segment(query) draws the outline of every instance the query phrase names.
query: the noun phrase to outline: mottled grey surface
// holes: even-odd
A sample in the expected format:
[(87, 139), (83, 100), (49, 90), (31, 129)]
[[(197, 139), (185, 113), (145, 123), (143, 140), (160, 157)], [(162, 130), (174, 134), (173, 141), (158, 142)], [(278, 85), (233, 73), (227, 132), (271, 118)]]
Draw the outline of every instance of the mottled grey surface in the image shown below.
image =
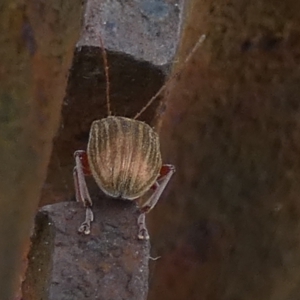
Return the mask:
[(90, 0), (86, 4), (85, 18), (82, 35), (80, 40), (77, 46), (84, 46), (89, 45), (98, 46), (99, 42), (92, 37), (101, 33), (106, 46), (109, 50), (120, 52), (131, 55), (135, 58), (153, 63), (155, 65), (166, 65), (172, 61), (178, 42), (181, 24), (183, 0), (173, 0), (169, 1), (159, 0), (135, 0), (131, 1), (111, 0), (100, 1)]

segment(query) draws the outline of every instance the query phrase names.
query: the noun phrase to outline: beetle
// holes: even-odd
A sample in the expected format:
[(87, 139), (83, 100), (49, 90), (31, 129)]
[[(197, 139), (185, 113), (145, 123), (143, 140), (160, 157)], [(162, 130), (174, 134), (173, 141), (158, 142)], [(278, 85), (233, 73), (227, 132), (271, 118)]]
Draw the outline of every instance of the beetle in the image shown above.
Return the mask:
[[(100, 41), (105, 68), (106, 86), (106, 97), (108, 116), (100, 120), (95, 120), (91, 125), (88, 142), (87, 151), (79, 150), (74, 152), (75, 164), (73, 173), (75, 189), (76, 200), (82, 202), (86, 208), (86, 218), (77, 231), (86, 234), (90, 234), (91, 223), (94, 219), (92, 208), (92, 202), (84, 176), (92, 175), (100, 189), (106, 194), (113, 198), (119, 198), (132, 201), (138, 199), (152, 188), (153, 192), (149, 199), (140, 207), (141, 213), (138, 219), (138, 239), (149, 239), (149, 235), (146, 228), (145, 221), (145, 214), (149, 212), (155, 206), (176, 169), (173, 165), (162, 164), (159, 139), (158, 134), (147, 124), (137, 119), (144, 110), (142, 110), (132, 119), (119, 116), (112, 116), (110, 110), (109, 87), (109, 81), (107, 57), (101, 36)], [(155, 96), (147, 103), (150, 105), (157, 96)]]
[[(149, 235), (145, 223), (145, 214), (152, 210), (157, 203), (161, 195), (175, 171), (175, 167), (170, 164), (162, 164), (159, 139), (158, 134), (147, 124), (137, 119), (165, 89), (166, 84), (162, 86), (159, 90), (149, 101), (135, 117), (131, 119), (120, 116), (112, 116), (110, 111), (109, 84), (109, 80), (107, 56), (101, 36), (99, 36), (103, 59), (105, 68), (106, 88), (106, 99), (108, 116), (100, 120), (95, 120), (91, 126), (87, 148), (87, 151), (79, 150), (74, 152), (75, 164), (73, 173), (75, 188), (76, 200), (82, 202), (86, 208), (86, 216), (84, 221), (78, 229), (79, 233), (90, 234), (91, 226), (91, 222), (95, 219), (92, 210), (92, 202), (84, 176), (92, 175), (100, 189), (106, 194), (111, 197), (134, 201), (142, 196), (151, 189), (153, 192), (149, 198), (140, 208), (140, 214), (138, 218), (138, 239), (149, 239)], [(192, 55), (205, 38), (203, 34), (185, 61), (184, 64), (189, 60)]]
[(129, 200), (133, 200), (137, 199), (143, 195), (151, 188), (155, 191), (141, 208), (141, 213), (138, 219), (139, 230), (138, 235), (138, 239), (150, 239), (145, 224), (145, 213), (148, 213), (156, 204), (175, 170), (174, 165), (162, 165), (158, 134), (148, 125), (143, 122), (123, 117), (109, 116), (103, 119), (94, 121), (91, 126), (88, 144), (86, 152), (81, 150), (74, 152), (76, 164), (74, 171), (74, 178), (76, 190), (76, 199), (83, 202), (86, 208), (86, 219), (79, 228), (79, 232), (86, 234), (90, 234), (90, 224), (93, 220), (93, 214), (91, 209), (92, 203), (84, 177), (91, 174), (100, 188), (104, 193), (114, 198), (119, 198)]

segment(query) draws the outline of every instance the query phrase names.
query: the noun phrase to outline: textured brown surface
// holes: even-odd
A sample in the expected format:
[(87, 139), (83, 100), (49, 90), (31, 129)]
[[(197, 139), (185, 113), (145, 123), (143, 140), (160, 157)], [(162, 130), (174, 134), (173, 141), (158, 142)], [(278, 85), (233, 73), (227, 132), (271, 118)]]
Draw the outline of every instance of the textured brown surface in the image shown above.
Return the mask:
[(207, 39), (169, 92), (166, 110), (160, 132), (164, 161), (169, 161), (176, 166), (177, 171), (169, 187), (169, 194), (151, 214), (154, 251), (163, 258), (156, 262), (148, 299), (180, 300), (185, 299), (252, 300), (257, 299), (280, 300), (299, 300), (300, 272), (300, 209), (299, 205), (300, 181), (300, 68), (300, 13), (298, 1), (233, 1), (193, 1), (181, 51), (183, 59), (188, 50), (203, 33), (207, 34)]
[(141, 241), (137, 239), (137, 224), (138, 210), (133, 202), (106, 198), (101, 193), (101, 197), (93, 197), (94, 203), (95, 222), (93, 222), (90, 236), (80, 235), (77, 230), (85, 215), (85, 211), (81, 204), (74, 202), (60, 203), (43, 207), (37, 215), (35, 233), (33, 237), (33, 247), (29, 257), (30, 267), (26, 276), (26, 280), (23, 285), (23, 300), (78, 300), (91, 299), (100, 300), (104, 299), (119, 300), (123, 299), (140, 300), (146, 300), (148, 288), (148, 270), (149, 250), (150, 246), (148, 241)]
[(0, 207), (0, 282), (1, 300), (12, 300), (13, 280), (22, 277), (19, 273), (22, 258), (27, 247), (30, 231), (38, 204), (40, 191), (44, 181), (52, 147), (52, 140), (57, 129), (59, 120), (60, 110), (65, 91), (67, 73), (70, 65), (74, 44), (78, 38), (80, 27), (81, 1), (58, 1), (54, 0), (37, 2), (33, 1), (9, 1), (3, 0), (0, 5), (0, 121)]

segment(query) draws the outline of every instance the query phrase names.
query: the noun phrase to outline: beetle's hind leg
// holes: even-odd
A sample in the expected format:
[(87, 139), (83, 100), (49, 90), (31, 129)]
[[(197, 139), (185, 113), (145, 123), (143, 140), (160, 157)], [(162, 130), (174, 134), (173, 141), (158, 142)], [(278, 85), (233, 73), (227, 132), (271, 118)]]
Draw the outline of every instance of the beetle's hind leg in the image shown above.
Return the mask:
[(85, 151), (79, 150), (74, 153), (75, 160), (76, 164), (73, 171), (73, 175), (75, 188), (76, 200), (83, 203), (86, 208), (86, 216), (84, 221), (78, 229), (79, 232), (87, 235), (90, 234), (91, 222), (95, 219), (91, 208), (92, 206), (92, 202), (86, 183), (85, 179), (85, 175), (90, 175), (90, 171), (88, 165), (87, 156)]
[(142, 205), (141, 209), (141, 213), (139, 217), (138, 218), (138, 226), (139, 230), (138, 235), (138, 239), (144, 240), (144, 239), (148, 240), (149, 238), (148, 230), (147, 230), (145, 222), (145, 214), (152, 210), (157, 203), (161, 195), (166, 187), (168, 183), (175, 171), (175, 167), (172, 165), (163, 165), (160, 171), (160, 175), (152, 188), (154, 191), (153, 193), (147, 201)]

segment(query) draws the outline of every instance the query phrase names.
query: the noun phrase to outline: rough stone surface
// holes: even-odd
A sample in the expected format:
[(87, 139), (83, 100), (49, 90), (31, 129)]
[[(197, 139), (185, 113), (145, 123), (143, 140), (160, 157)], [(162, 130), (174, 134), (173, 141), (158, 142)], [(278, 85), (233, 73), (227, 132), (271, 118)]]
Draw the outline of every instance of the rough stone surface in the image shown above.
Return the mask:
[[(99, 37), (100, 33), (107, 50), (110, 80), (110, 98), (112, 115), (132, 117), (142, 108), (164, 83), (168, 67), (172, 62), (179, 39), (179, 32), (181, 21), (181, 10), (183, 1), (137, 1), (125, 2), (88, 0), (86, 4), (83, 25), (83, 31), (74, 54), (73, 64), (69, 74), (68, 86), (63, 108), (61, 126), (57, 134), (48, 171), (48, 176), (43, 189), (40, 205), (63, 201), (73, 196), (74, 192), (71, 173), (74, 165), (73, 152), (79, 149), (86, 149), (90, 126), (93, 121), (107, 116), (105, 92), (106, 86), (102, 54)], [(139, 119), (151, 124), (160, 101), (159, 96)]]
[(92, 224), (91, 234), (87, 236), (79, 234), (77, 230), (85, 216), (85, 210), (80, 203), (72, 202), (66, 202), (42, 207), (36, 217), (36, 226), (33, 238), (33, 246), (29, 258), (30, 265), (23, 288), (23, 294), (24, 300), (46, 299), (51, 300), (63, 300), (104, 299), (119, 300), (123, 299), (140, 300), (146, 299), (148, 286), (149, 241), (141, 241), (137, 239), (137, 225), (138, 210), (135, 203), (107, 198), (101, 194), (101, 197), (96, 197), (93, 209), (95, 216), (95, 220)]
[(172, 0), (168, 1), (162, 0), (134, 0), (129, 2), (117, 0), (107, 0), (103, 1), (89, 0), (86, 5), (82, 36), (78, 43), (78, 47), (85, 46), (99, 46), (99, 41), (96, 37), (100, 33), (105, 42), (105, 46), (111, 51), (119, 52), (133, 56), (136, 60), (147, 61), (155, 65), (165, 65), (172, 62), (178, 44), (182, 15), (183, 0)]

